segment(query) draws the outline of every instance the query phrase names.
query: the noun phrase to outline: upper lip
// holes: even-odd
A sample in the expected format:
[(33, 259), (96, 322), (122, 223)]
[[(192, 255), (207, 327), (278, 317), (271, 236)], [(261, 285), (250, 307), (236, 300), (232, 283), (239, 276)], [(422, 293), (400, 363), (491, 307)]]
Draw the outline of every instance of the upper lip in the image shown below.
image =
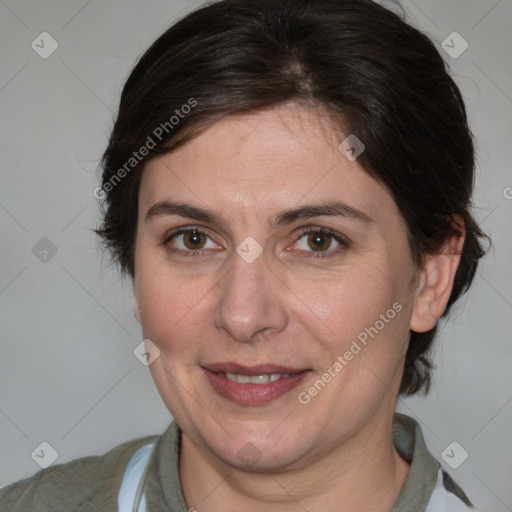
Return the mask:
[(215, 363), (203, 365), (203, 368), (217, 373), (221, 372), (252, 376), (256, 375), (271, 374), (296, 374), (307, 370), (307, 368), (302, 368), (288, 367), (271, 364), (262, 364), (247, 366), (232, 362), (218, 362), (220, 363)]

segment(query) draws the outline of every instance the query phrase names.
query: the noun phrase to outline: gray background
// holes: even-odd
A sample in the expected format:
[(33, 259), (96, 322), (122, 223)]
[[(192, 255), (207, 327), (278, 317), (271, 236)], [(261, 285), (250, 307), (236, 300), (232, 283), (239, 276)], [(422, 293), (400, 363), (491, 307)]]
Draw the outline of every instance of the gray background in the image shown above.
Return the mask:
[[(123, 84), (138, 55), (175, 19), (201, 3), (187, 1), (53, 0), (43, 1), (0, 0), (0, 106), (1, 110), (0, 141), (1, 169), (0, 214), (2, 257), (0, 284), (2, 349), (0, 363), (1, 389), (0, 427), (1, 453), (0, 486), (28, 476), (40, 469), (31, 455), (44, 440), (57, 451), (57, 464), (90, 454), (100, 454), (120, 443), (141, 436), (163, 432), (171, 418), (155, 388), (147, 368), (132, 353), (142, 339), (140, 327), (132, 317), (132, 283), (120, 279), (103, 256), (91, 228), (98, 226), (99, 212), (92, 192), (98, 183), (97, 165), (106, 143)], [(435, 354), (438, 368), (429, 398), (399, 400), (399, 409), (420, 421), (430, 449), (482, 510), (512, 511), (512, 350), (511, 339), (512, 297), (511, 248), (512, 200), (511, 146), (512, 80), (510, 63), (512, 12), (511, 0), (404, 0), (408, 20), (434, 38), (463, 92), (478, 149), (476, 216), (493, 239), (496, 248), (481, 265), (472, 290), (454, 310), (437, 343)], [(59, 43), (55, 53), (43, 60), (30, 45), (45, 30)], [(457, 469), (451, 469), (440, 455), (454, 440), (470, 455)], [(467, 50), (457, 58), (450, 57), (440, 45), (455, 30), (470, 44)], [(459, 460), (464, 452), (456, 446), (451, 460)], [(54, 256), (47, 241), (39, 241), (46, 236), (58, 250)], [(447, 43), (460, 49), (459, 42)]]

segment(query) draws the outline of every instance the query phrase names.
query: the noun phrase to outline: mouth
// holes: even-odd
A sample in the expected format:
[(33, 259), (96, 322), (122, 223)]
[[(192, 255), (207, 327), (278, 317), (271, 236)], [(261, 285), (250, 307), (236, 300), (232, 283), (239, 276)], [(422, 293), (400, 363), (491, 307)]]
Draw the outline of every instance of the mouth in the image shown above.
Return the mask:
[(251, 405), (260, 405), (275, 400), (300, 384), (312, 370), (308, 369), (265, 364), (266, 365), (245, 366), (234, 363), (215, 363), (201, 367), (214, 391), (221, 396), (238, 404)]

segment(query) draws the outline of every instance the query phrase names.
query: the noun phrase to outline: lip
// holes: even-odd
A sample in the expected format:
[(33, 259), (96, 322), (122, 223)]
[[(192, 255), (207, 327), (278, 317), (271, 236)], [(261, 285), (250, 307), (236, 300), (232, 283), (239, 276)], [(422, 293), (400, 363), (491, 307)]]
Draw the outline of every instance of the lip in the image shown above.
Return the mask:
[[(300, 369), (268, 364), (251, 366), (245, 366), (234, 363), (219, 363), (201, 367), (209, 381), (214, 391), (221, 396), (237, 404), (255, 406), (267, 403), (280, 397), (300, 384), (312, 371), (308, 369)], [(277, 373), (287, 373), (292, 374), (288, 377), (279, 379), (279, 380), (262, 384), (258, 384), (246, 383), (242, 384), (229, 380), (225, 375), (226, 372), (249, 376), (254, 375)]]

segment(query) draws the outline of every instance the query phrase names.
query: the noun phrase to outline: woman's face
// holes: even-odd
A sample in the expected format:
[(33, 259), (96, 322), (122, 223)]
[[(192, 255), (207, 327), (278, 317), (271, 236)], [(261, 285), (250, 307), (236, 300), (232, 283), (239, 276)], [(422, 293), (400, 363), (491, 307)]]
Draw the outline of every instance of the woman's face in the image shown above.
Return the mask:
[(177, 151), (150, 161), (144, 169), (140, 191), (135, 257), (135, 291), (145, 338), (161, 351), (149, 368), (163, 400), (186, 435), (198, 445), (233, 467), (270, 470), (301, 465), (329, 453), (356, 436), (371, 432), (390, 421), (398, 393), (413, 307), (416, 272), (408, 247), (405, 224), (393, 199), (356, 161), (349, 160), (338, 147), (348, 134), (337, 133), (317, 112), (289, 104), (273, 109), (225, 118)]

